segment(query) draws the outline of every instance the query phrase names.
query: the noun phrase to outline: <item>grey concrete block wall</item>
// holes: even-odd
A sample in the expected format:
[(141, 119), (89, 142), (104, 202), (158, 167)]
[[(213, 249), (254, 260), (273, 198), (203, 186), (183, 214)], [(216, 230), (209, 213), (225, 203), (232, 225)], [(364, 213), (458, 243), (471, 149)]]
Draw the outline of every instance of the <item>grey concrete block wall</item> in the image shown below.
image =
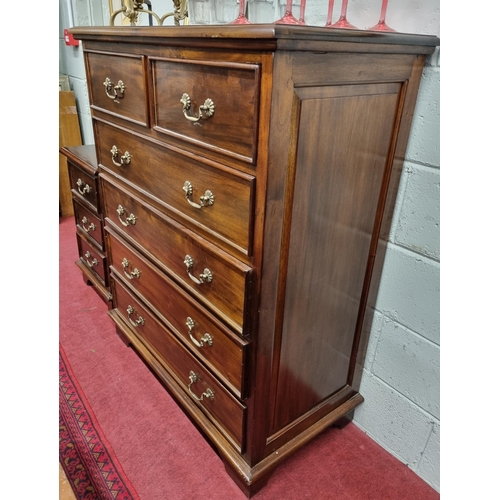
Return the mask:
[(380, 243), (386, 258), (375, 265), (382, 267), (379, 288), (371, 290), (369, 304), (372, 309), (367, 327), (372, 329), (367, 350), (360, 390), (366, 401), (355, 411), (354, 422), (378, 443), (406, 464), (439, 492), (440, 447), (440, 279), (439, 250), (440, 236), (439, 217), (440, 213), (439, 98), (439, 50), (426, 63), (418, 98), (392, 225), (387, 242)]
[(439, 206), (440, 192), (439, 187), (440, 179), (439, 170), (424, 165), (406, 162), (404, 166), (404, 171), (402, 183), (403, 194), (400, 218), (393, 227), (393, 240), (396, 244), (426, 256), (439, 262), (439, 235), (440, 231), (439, 218)]
[[(380, 248), (385, 251), (385, 259), (376, 261), (382, 274), (379, 286), (370, 291), (369, 306), (365, 327), (371, 331), (361, 382), (361, 391), (366, 401), (355, 411), (354, 423), (433, 487), (439, 491), (440, 439), (440, 390), (439, 386), (440, 350), (439, 330), (440, 290), (440, 229), (439, 224), (440, 146), (440, 53), (439, 48), (427, 59), (416, 107), (392, 225), (387, 241), (382, 242)], [(388, 2), (387, 24), (401, 32), (439, 35), (440, 15), (439, 0), (400, 0)], [(93, 143), (81, 51), (64, 46), (60, 25), (60, 68), (70, 76), (77, 100), (85, 143)], [(362, 30), (373, 26), (379, 19), (381, 0), (360, 0), (349, 4), (347, 19)], [(72, 0), (78, 21), (95, 25), (108, 24), (102, 20), (109, 19), (108, 0)], [(309, 25), (323, 26), (326, 20), (328, 0), (307, 0), (306, 20)], [(340, 16), (341, 2), (335, 1), (333, 20)], [(60, 19), (64, 19), (67, 1), (60, 0)], [(169, 0), (161, 0), (161, 14), (169, 10)]]

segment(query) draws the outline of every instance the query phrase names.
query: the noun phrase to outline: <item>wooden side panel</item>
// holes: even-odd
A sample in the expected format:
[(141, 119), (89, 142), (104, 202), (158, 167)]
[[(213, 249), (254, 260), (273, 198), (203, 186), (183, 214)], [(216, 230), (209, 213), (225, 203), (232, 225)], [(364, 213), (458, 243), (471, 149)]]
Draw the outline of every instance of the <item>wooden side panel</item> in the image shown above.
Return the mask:
[[(277, 431), (347, 385), (351, 353), (379, 199), (391, 146), (398, 109), (401, 84), (381, 84), (353, 85), (299, 89), (296, 94), (300, 104), (300, 115), (292, 213), (289, 236), (280, 361), (278, 376), (273, 431)], [(328, 135), (320, 147), (316, 147), (315, 138)]]

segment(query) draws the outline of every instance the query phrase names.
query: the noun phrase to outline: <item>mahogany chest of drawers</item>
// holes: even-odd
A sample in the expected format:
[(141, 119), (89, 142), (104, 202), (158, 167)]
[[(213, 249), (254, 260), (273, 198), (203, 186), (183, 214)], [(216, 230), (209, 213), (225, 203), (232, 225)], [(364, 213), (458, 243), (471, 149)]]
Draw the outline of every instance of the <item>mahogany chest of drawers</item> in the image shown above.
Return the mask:
[(94, 287), (99, 296), (108, 304), (111, 300), (111, 294), (109, 286), (109, 279), (103, 220), (97, 178), (97, 159), (94, 145), (61, 147), (60, 151), (67, 159), (69, 177), (70, 181), (76, 226), (76, 234), (79, 253), (79, 259), (75, 262), (82, 272), (83, 279), (88, 284)]
[(83, 43), (97, 153), (113, 303), (110, 313), (120, 336), (136, 350), (219, 453), (229, 473), (248, 497), (262, 488), (271, 472), (287, 457), (331, 425), (348, 415), (364, 400), (358, 391), (363, 360), (363, 319), (379, 241), (390, 222), (424, 60), (438, 43), (436, 37), (275, 25), (123, 28), (73, 28), (71, 33)]

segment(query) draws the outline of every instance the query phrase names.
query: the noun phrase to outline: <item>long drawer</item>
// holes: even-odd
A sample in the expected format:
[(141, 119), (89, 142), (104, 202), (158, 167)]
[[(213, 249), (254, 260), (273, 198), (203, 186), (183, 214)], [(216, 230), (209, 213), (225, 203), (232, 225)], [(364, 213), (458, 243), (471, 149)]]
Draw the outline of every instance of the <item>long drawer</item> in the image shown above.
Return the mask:
[(250, 312), (247, 298), (250, 294), (251, 278), (251, 268), (166, 216), (106, 175), (101, 173), (101, 183), (107, 223), (112, 223), (118, 232), (131, 239), (134, 246), (147, 255), (150, 259), (178, 282), (182, 283), (199, 300), (234, 328), (241, 334), (245, 316)]
[(167, 330), (144, 305), (127, 290), (117, 280), (113, 280), (113, 295), (118, 311), (136, 335), (146, 343), (164, 362), (168, 369), (173, 372), (182, 386), (193, 400), (206, 412), (211, 416), (212, 420), (229, 439), (235, 447), (242, 451), (245, 421), (246, 407), (237, 400), (181, 344), (178, 339)]
[(119, 276), (166, 324), (193, 354), (202, 360), (238, 397), (242, 398), (244, 378), (244, 360), (248, 343), (232, 332), (209, 313), (163, 273), (145, 259), (111, 229), (107, 227), (108, 256), (112, 273)]
[(217, 237), (227, 241), (247, 255), (251, 243), (251, 230), (253, 226), (253, 214), (252, 207), (255, 177), (236, 171), (232, 171), (220, 165), (180, 153), (149, 140), (103, 122), (96, 121), (95, 126), (99, 156), (103, 166), (150, 196), (157, 199), (160, 204), (164, 205), (179, 218), (193, 222), (196, 227), (202, 227)]

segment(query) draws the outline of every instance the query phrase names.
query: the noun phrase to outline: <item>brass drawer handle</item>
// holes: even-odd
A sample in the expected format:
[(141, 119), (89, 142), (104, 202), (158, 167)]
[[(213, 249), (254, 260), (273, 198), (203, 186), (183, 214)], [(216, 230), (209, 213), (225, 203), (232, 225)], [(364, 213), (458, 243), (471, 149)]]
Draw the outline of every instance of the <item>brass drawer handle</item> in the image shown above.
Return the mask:
[(213, 391), (209, 388), (199, 397), (191, 390), (191, 386), (195, 383), (200, 379), (198, 375), (193, 371), (190, 371), (189, 378), (190, 382), (188, 386), (188, 389), (190, 393), (197, 401), (201, 402), (204, 398), (208, 398), (212, 400), (214, 400), (215, 395)]
[(94, 257), (92, 261), (90, 263), (88, 259), (89, 259), (93, 256), (92, 255), (88, 250), (84, 255), (85, 259), (86, 257), (86, 262), (88, 265), (91, 268), (98, 265), (99, 263), (99, 261)]
[(122, 262), (123, 270), (124, 275), (131, 280), (135, 278), (139, 279), (140, 277), (141, 272), (136, 268), (129, 274), (127, 271), (127, 269), (130, 265), (128, 260), (125, 257)]
[(188, 332), (190, 337), (192, 341), (197, 347), (202, 348), (203, 348), (206, 343), (209, 347), (213, 345), (213, 340), (212, 336), (208, 333), (205, 333), (202, 338), (198, 341), (192, 334), (195, 324), (194, 320), (190, 317), (188, 317), (186, 323), (187, 328), (188, 326)]
[(90, 223), (88, 227), (85, 227), (85, 223), (86, 225), (89, 221), (86, 216), (84, 216), (81, 221), (82, 227), (84, 230), (84, 231), (88, 233), (90, 231), (95, 231), (96, 227), (94, 223)]
[(135, 310), (130, 304), (127, 308), (127, 312), (129, 320), (133, 326), (142, 326), (146, 323), (143, 317), (138, 315), (137, 320), (134, 321), (131, 317), (131, 315), (135, 313)]
[(211, 271), (207, 268), (205, 268), (203, 274), (199, 274), (199, 279), (194, 276), (190, 272), (194, 264), (192, 257), (186, 254), (184, 261), (185, 266), (186, 265), (188, 276), (197, 284), (202, 284), (206, 282), (210, 283), (213, 278)]
[(116, 161), (116, 159), (119, 155), (119, 151), (116, 145), (113, 145), (111, 151), (110, 149), (112, 161), (116, 166), (122, 166), (125, 164), (130, 164), (131, 160), (132, 157), (128, 151), (124, 151), (126, 152), (119, 158), (119, 161)]
[(78, 178), (77, 183), (77, 187), (80, 194), (85, 195), (89, 193), (91, 189), (88, 183), (87, 185), (82, 179)]
[(114, 102), (119, 103), (119, 99), (124, 98), (125, 85), (123, 81), (119, 80), (116, 85), (107, 77), (103, 83), (105, 90), (106, 94), (109, 98), (114, 100)]
[(211, 98), (207, 98), (204, 103), (199, 108), (198, 116), (191, 116), (186, 113), (191, 107), (191, 100), (190, 96), (186, 93), (184, 93), (179, 101), (182, 103), (182, 107), (183, 113), (186, 119), (192, 122), (197, 122), (205, 116), (207, 119), (214, 115), (215, 109), (215, 105)]
[(200, 209), (205, 206), (212, 206), (214, 203), (214, 195), (210, 190), (206, 190), (203, 196), (200, 197), (200, 203), (199, 205), (190, 200), (193, 193), (193, 187), (191, 181), (185, 181), (183, 188), (185, 192), (185, 196), (189, 204), (195, 208)]
[(121, 218), (125, 213), (124, 209), (120, 204), (117, 209), (118, 216), (120, 221), (124, 226), (135, 225), (137, 218), (133, 215), (135, 214), (131, 214), (127, 217), (126, 217), (125, 221)]

